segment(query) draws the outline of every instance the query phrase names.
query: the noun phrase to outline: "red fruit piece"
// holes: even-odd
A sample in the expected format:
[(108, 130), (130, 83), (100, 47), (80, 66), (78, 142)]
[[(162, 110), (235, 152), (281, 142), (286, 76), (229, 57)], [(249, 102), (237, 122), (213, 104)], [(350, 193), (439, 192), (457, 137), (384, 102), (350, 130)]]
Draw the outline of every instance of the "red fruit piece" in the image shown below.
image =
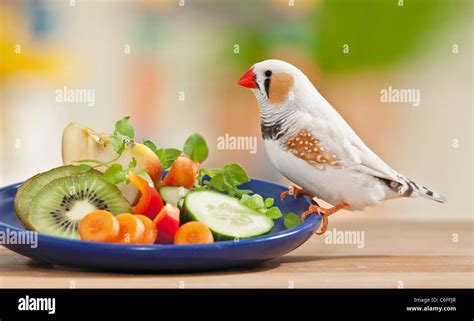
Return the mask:
[(180, 222), (179, 218), (180, 212), (178, 208), (170, 204), (166, 204), (160, 212), (153, 221), (156, 225), (158, 232), (156, 243), (161, 244), (173, 244), (175, 235), (179, 227)]

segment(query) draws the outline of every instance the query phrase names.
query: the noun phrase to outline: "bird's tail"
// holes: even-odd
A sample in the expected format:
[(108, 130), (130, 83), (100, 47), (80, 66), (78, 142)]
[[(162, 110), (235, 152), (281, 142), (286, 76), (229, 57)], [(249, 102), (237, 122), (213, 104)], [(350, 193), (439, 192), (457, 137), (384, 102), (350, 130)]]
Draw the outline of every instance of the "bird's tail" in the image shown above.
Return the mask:
[(405, 178), (406, 185), (404, 186), (400, 186), (401, 190), (399, 190), (399, 194), (400, 194), (413, 197), (419, 196), (424, 197), (441, 203), (445, 203), (448, 201), (445, 197), (438, 193), (433, 191), (428, 188), (413, 181), (407, 178)]

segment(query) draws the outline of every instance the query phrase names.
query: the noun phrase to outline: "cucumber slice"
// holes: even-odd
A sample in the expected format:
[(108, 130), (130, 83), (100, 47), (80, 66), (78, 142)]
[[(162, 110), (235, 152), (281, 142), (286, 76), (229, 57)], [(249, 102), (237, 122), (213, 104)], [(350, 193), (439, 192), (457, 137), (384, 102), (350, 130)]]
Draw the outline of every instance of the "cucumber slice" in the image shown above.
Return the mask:
[(186, 214), (188, 220), (195, 220), (200, 222), (209, 227), (216, 240), (242, 239), (256, 237), (270, 232), (275, 223), (265, 215), (244, 205), (237, 199), (224, 194), (211, 191), (193, 191), (188, 193), (184, 200), (183, 209)]
[(173, 186), (163, 186), (161, 187), (160, 187), (158, 191), (159, 191), (160, 195), (166, 204), (170, 204), (176, 207), (178, 204), (179, 200), (183, 198), (188, 194), (190, 190), (183, 187)]

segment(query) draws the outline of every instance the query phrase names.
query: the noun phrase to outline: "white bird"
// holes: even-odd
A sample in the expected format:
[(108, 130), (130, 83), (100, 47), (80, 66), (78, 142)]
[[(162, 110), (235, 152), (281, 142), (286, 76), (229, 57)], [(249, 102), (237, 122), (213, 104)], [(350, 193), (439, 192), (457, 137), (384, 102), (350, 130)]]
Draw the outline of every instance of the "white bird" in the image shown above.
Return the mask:
[(368, 147), (364, 143), (342, 117), (318, 91), (302, 71), (287, 62), (276, 60), (265, 60), (254, 65), (239, 79), (238, 84), (251, 89), (255, 95), (258, 103), (261, 121), (261, 130), (267, 154), (277, 170), (292, 182), (302, 187), (294, 186), (280, 196), (282, 199), (289, 194), (306, 194), (312, 198), (317, 197), (335, 206), (328, 210), (312, 204), (302, 215), (303, 220), (311, 213), (320, 213), (323, 218), (323, 224), (319, 234), (323, 234), (327, 228), (329, 216), (341, 209), (354, 210), (361, 210), (368, 206), (373, 206), (384, 200), (402, 197), (411, 197), (422, 196), (443, 203), (447, 200), (442, 196), (400, 174), (389, 166)]

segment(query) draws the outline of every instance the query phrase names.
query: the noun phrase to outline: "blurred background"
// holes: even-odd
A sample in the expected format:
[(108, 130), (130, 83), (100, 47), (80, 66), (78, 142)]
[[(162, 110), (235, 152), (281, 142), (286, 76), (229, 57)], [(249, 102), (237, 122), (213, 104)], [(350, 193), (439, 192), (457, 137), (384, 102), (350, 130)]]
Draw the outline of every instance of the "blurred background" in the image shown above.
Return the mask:
[[(395, 169), (446, 196), (449, 202), (443, 205), (421, 199), (389, 201), (363, 212), (336, 215), (334, 220), (473, 220), (473, 103), (472, 0), (368, 0), (194, 1), (190, 0), (158, 1), (51, 1), (47, 0), (15, 1), (2, 0), (0, 4), (0, 135), (0, 186), (14, 183), (61, 164), (60, 140), (63, 129), (71, 120), (101, 131), (112, 131), (115, 121), (128, 114), (140, 138), (151, 138), (161, 147), (180, 147), (191, 133), (199, 132), (206, 138), (210, 148), (210, 156), (205, 166), (212, 167), (236, 161), (242, 164), (252, 176), (289, 184), (269, 163), (261, 140), (257, 104), (252, 92), (236, 85), (237, 79), (256, 62), (271, 58), (285, 60), (299, 67), (371, 148)], [(257, 153), (253, 154), (246, 150), (218, 150), (217, 140), (224, 135), (257, 137)], [(419, 90), (421, 101), (417, 108), (409, 103), (382, 103), (380, 91), (389, 88)], [(65, 88), (94, 90), (95, 100), (92, 106), (86, 102), (59, 102), (56, 95)]]

